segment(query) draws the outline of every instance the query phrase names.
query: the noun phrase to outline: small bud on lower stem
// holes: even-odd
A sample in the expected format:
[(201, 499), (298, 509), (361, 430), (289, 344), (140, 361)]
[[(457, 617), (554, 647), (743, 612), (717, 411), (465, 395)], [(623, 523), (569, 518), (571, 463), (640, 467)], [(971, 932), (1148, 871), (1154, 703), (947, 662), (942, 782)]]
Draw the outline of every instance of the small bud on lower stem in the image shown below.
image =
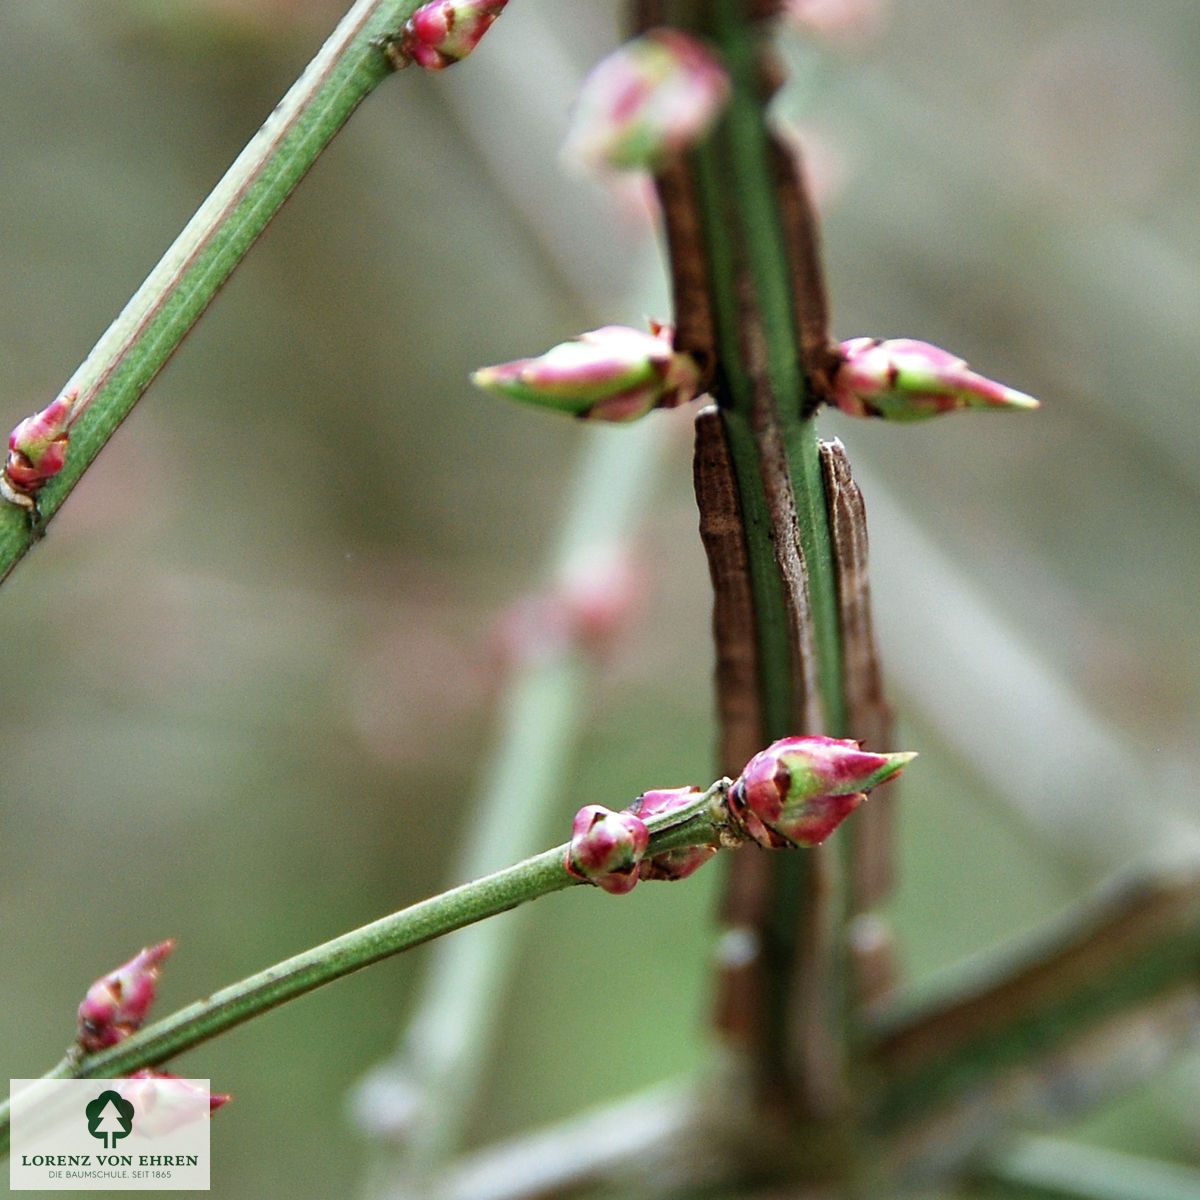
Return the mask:
[[(662, 852), (642, 860), (638, 870), (640, 879), (674, 881), (688, 877), (706, 863), (717, 852), (714, 845), (697, 845)], [(665, 814), (688, 805), (700, 794), (700, 789), (694, 786), (669, 789), (658, 789), (645, 792), (630, 806), (629, 811), (644, 819)]]
[(643, 820), (628, 811), (615, 812), (600, 805), (589, 805), (579, 810), (574, 820), (572, 837), (566, 860), (566, 868), (570, 874), (588, 881), (612, 894), (623, 894), (632, 890), (638, 882), (638, 866), (649, 844), (649, 832)]
[(175, 946), (173, 940), (168, 940), (143, 950), (128, 962), (97, 980), (88, 990), (78, 1010), (78, 1029), (76, 1041), (83, 1051), (89, 1053), (117, 1044), (140, 1028), (155, 998), (159, 967)]
[(843, 342), (838, 351), (841, 361), (833, 376), (831, 403), (849, 415), (904, 420), (917, 420), (964, 408), (1038, 408), (1038, 400), (971, 371), (965, 361), (933, 345), (912, 339), (881, 340), (863, 337)]
[(66, 461), (70, 427), (76, 417), (77, 392), (73, 391), (58, 397), (43, 410), (19, 422), (10, 435), (8, 458), (0, 476), (0, 495), (11, 503), (30, 510), (36, 508), (36, 492), (50, 479), (61, 471)]

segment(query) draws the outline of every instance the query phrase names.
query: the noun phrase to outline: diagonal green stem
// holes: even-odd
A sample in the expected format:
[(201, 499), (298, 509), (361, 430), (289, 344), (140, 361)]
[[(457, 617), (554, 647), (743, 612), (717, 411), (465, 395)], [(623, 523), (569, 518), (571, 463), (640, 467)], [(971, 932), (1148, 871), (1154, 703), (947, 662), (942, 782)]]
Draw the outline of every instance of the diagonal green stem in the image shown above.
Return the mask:
[[(376, 41), (399, 30), (420, 0), (359, 0), (347, 13), (330, 37), (62, 390), (77, 390), (82, 412), (72, 430), (67, 464), (38, 497), (43, 523), (53, 516), (89, 465), (174, 352), (259, 235), (357, 106), (393, 70)], [(36, 538), (21, 509), (0, 502), (0, 579), (5, 579)]]
[[(567, 843), (418, 903), (307, 950), (200, 1000), (141, 1030), (115, 1046), (79, 1059), (69, 1057), (47, 1074), (47, 1078), (115, 1077), (159, 1064), (273, 1008), (381, 960), (537, 898), (582, 882), (566, 870)], [(727, 780), (721, 780), (684, 807), (646, 820), (651, 835), (646, 857), (691, 845), (718, 845), (725, 826), (723, 799)], [(8, 1147), (8, 1103), (0, 1105), (0, 1147)]]

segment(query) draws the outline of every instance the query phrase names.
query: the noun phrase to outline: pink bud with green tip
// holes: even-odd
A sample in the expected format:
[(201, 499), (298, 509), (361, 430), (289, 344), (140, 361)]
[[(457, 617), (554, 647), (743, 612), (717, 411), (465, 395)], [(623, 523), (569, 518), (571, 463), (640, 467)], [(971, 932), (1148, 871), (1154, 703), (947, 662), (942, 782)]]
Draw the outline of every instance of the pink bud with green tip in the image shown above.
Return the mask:
[(729, 790), (727, 803), (731, 816), (747, 835), (768, 848), (817, 845), (824, 841), (843, 820), (866, 799), (866, 792), (898, 774), (916, 755), (912, 752), (885, 754), (864, 751), (857, 741), (820, 736), (784, 738), (753, 757)]
[(592, 170), (653, 170), (694, 146), (713, 123), (729, 98), (729, 76), (714, 54), (701, 41), (676, 29), (656, 28), (630, 41), (599, 63), (583, 82), (563, 151), (567, 161)]
[(415, 11), (405, 24), (399, 37), (388, 45), (387, 50), (394, 64), (400, 66), (413, 62), (426, 69), (441, 70), (464, 58), (473, 51), (477, 44), (506, 6), (508, 0), (440, 0), (423, 5)]
[(573, 834), (566, 858), (566, 868), (569, 873), (593, 884), (612, 894), (624, 894), (632, 890), (638, 882), (638, 866), (649, 844), (649, 832), (644, 822), (637, 816), (627, 811), (615, 812), (600, 805), (589, 805), (580, 809), (574, 819)]
[(482, 368), (471, 374), (472, 381), (483, 390), (520, 401), (573, 414), (584, 419), (625, 422), (642, 416), (655, 407), (673, 407), (697, 397), (701, 390), (700, 369), (690, 356), (673, 350), (673, 326), (652, 324), (650, 332), (619, 326), (606, 326), (555, 346), (541, 356)]
[(32, 510), (36, 492), (47, 481), (62, 470), (66, 460), (70, 427), (76, 416), (77, 393), (73, 391), (58, 397), (43, 410), (19, 422), (9, 437), (9, 455), (0, 480), (0, 492), (6, 500)]
[(840, 364), (833, 375), (831, 403), (849, 415), (900, 420), (917, 420), (964, 408), (1033, 409), (1040, 403), (1032, 397), (973, 372), (963, 360), (931, 344), (911, 339), (881, 340), (863, 337), (843, 342), (839, 348)]
[(174, 940), (168, 940), (154, 946), (143, 949), (128, 962), (97, 980), (88, 990), (78, 1010), (77, 1044), (86, 1052), (90, 1053), (121, 1042), (141, 1026), (155, 998), (160, 965), (174, 947)]

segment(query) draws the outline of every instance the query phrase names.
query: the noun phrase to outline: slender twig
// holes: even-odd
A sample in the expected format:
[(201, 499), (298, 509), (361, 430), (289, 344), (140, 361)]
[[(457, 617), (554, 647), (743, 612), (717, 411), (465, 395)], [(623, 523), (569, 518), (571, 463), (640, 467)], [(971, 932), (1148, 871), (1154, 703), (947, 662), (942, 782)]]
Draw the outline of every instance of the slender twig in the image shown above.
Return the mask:
[(0, 580), (7, 576), (188, 333), (270, 220), (357, 106), (393, 70), (377, 41), (398, 30), (418, 5), (418, 0), (358, 0), (122, 311), (61, 390), (79, 394), (65, 468), (39, 493), (40, 523), (32, 529), (23, 509), (0, 502)]
[[(582, 882), (565, 868), (569, 844), (563, 844), (526, 860), (413, 905), (305, 951), (202, 999), (143, 1029), (113, 1047), (82, 1057), (67, 1056), (46, 1078), (114, 1077), (157, 1065), (279, 1005), (376, 962), (526, 902)], [(678, 810), (646, 820), (651, 835), (647, 856), (693, 845), (719, 845), (726, 824), (721, 803), (728, 780), (722, 780)], [(7, 1146), (8, 1106), (0, 1105), (0, 1135)]]

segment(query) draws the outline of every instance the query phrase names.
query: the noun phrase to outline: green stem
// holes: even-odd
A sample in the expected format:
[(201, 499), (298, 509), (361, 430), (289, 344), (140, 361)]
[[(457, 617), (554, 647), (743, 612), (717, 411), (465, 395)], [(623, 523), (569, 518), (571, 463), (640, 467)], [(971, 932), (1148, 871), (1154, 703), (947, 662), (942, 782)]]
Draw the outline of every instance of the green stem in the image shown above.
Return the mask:
[[(92, 461), (174, 352), (276, 212), (361, 101), (392, 71), (376, 41), (399, 30), (420, 0), (358, 0), (343, 20), (62, 390), (77, 390), (82, 411), (72, 430), (66, 466), (38, 495), (43, 522), (51, 518)], [(0, 503), (0, 580), (5, 579), (36, 538), (22, 509)]]
[[(568, 842), (528, 859), (418, 903), (314, 947), (202, 999), (143, 1029), (111, 1048), (77, 1059), (69, 1057), (47, 1074), (47, 1078), (112, 1078), (159, 1064), (273, 1008), (371, 964), (531, 900), (582, 882), (565, 869)], [(647, 856), (692, 845), (718, 844), (724, 824), (722, 804), (725, 781), (720, 781), (682, 809), (647, 820), (651, 835)], [(7, 1149), (9, 1120), (8, 1104), (0, 1105), (0, 1146)]]
[[(742, 13), (742, 3), (725, 0), (713, 4), (713, 30), (734, 85), (726, 116), (712, 139), (694, 156), (712, 275), (719, 357), (730, 392), (723, 413), (743, 505), (759, 635), (766, 741), (804, 731), (796, 728), (788, 642), (789, 611), (779, 581), (763, 475), (764, 441), (778, 437), (785, 460), (806, 571), (825, 733), (841, 735), (845, 721), (836, 589), (814, 418), (801, 416), (807, 401), (798, 328), (791, 257), (777, 202), (778, 183), (759, 79), (759, 31)], [(765, 412), (745, 333), (749, 299), (760, 326), (770, 401)]]

